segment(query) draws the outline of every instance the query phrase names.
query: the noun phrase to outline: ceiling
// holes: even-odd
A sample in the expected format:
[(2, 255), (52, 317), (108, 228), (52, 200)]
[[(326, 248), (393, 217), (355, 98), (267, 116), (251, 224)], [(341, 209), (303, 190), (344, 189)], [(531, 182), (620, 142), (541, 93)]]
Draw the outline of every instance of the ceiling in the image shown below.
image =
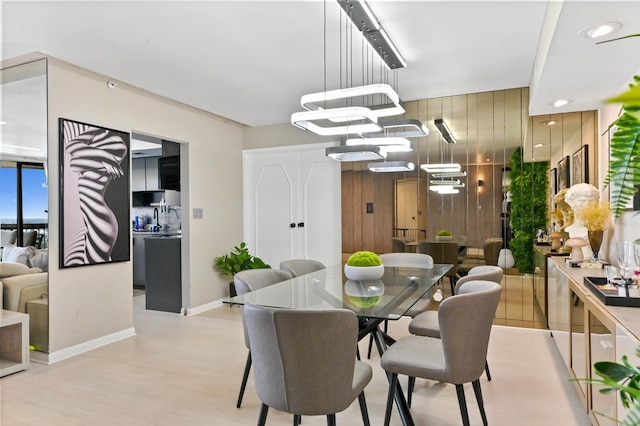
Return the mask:
[[(347, 62), (355, 65), (347, 75), (354, 85), (381, 80), (393, 83), (403, 101), (530, 86), (530, 115), (538, 115), (600, 108), (602, 100), (621, 91), (640, 68), (640, 37), (601, 45), (578, 35), (582, 28), (605, 21), (616, 21), (624, 25), (618, 35), (640, 33), (640, 2), (584, 1), (547, 2), (543, 1), (372, 1), (368, 3), (408, 63), (406, 68), (380, 76), (380, 68), (359, 53), (359, 39), (354, 34), (354, 51), (340, 63), (339, 43), (341, 38), (340, 8), (335, 0), (263, 1), (231, 1), (168, 2), (164, 1), (3, 2), (2, 60), (38, 51), (108, 76), (118, 82), (124, 82), (250, 126), (288, 123), (292, 113), (300, 110), (300, 95), (340, 87), (339, 77)], [(560, 97), (571, 101), (563, 108), (554, 108), (551, 104)], [(363, 82), (360, 65), (374, 75)]]

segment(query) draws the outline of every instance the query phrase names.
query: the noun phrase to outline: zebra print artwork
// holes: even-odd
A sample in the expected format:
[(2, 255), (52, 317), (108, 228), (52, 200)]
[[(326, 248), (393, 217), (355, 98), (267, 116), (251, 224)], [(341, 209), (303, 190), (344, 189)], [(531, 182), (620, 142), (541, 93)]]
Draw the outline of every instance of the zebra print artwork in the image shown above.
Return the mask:
[(61, 168), (60, 261), (60, 268), (96, 264), (129, 260), (129, 133), (104, 128), (59, 118)]

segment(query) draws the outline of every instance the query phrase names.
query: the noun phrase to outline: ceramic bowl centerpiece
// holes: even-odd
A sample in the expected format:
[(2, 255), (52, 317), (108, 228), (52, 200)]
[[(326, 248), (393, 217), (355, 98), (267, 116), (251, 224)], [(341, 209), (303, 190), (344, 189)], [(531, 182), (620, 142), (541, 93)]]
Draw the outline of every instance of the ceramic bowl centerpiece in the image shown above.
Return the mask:
[(375, 253), (368, 251), (358, 251), (350, 256), (344, 268), (344, 272), (346, 277), (351, 280), (361, 281), (362, 280), (378, 280), (384, 273), (384, 267), (380, 258)]
[(453, 237), (451, 232), (447, 230), (441, 230), (437, 232), (436, 237), (436, 241), (452, 241)]
[(384, 293), (384, 284), (381, 280), (369, 281), (357, 281), (349, 279), (345, 283), (344, 290), (350, 302), (355, 306), (361, 308), (370, 308), (378, 304), (381, 300)]

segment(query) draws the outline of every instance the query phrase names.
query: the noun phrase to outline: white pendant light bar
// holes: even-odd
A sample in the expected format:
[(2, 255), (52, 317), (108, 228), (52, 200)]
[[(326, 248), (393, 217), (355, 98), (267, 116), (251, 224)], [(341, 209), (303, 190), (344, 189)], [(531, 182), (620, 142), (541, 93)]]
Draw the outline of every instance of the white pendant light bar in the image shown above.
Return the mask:
[(387, 155), (385, 150), (382, 147), (373, 145), (348, 146), (342, 145), (341, 146), (327, 147), (325, 150), (326, 156), (338, 161), (367, 161), (384, 159)]
[(443, 164), (423, 164), (419, 167), (426, 172), (431, 173), (457, 172), (461, 172), (461, 168), (460, 164), (454, 163), (447, 163)]
[(390, 137), (386, 138), (355, 138), (346, 140), (346, 146), (369, 145), (375, 145), (383, 147), (388, 152), (409, 152), (413, 151), (411, 143), (408, 139), (405, 138)]
[[(407, 138), (427, 136), (429, 133), (428, 127), (418, 120), (416, 119), (402, 119), (398, 120), (382, 119), (379, 122), (385, 132), (381, 133), (363, 134), (364, 137), (371, 138), (394, 137), (400, 137)], [(387, 131), (390, 129), (401, 129), (401, 128), (406, 130), (401, 130)], [(413, 128), (413, 130), (408, 130), (409, 128)]]
[(467, 175), (466, 171), (458, 171), (460, 172), (456, 172), (436, 173), (432, 173), (432, 177), (437, 178), (445, 178), (462, 177), (466, 177)]
[(457, 185), (461, 184), (460, 180), (458, 179), (431, 179), (429, 184), (436, 185)]
[(433, 191), (437, 192), (442, 195), (447, 194), (458, 194), (459, 190), (455, 188), (451, 187), (441, 186), (437, 186), (429, 188)]
[(383, 162), (369, 163), (367, 167), (369, 171), (376, 172), (406, 172), (415, 170), (415, 166), (413, 163), (404, 161), (391, 161), (389, 162)]
[[(329, 136), (355, 134), (380, 131), (382, 127), (377, 124), (377, 118), (368, 108), (360, 107), (345, 107), (328, 110), (305, 111), (293, 113), (291, 117), (291, 123), (296, 126), (322, 136)], [(337, 125), (329, 120), (332, 118), (339, 117), (345, 119), (346, 124)]]
[[(383, 117), (403, 114), (405, 110), (395, 90), (389, 84), (370, 84), (372, 85), (359, 86), (303, 95), (301, 98), (301, 106), (306, 109), (312, 111), (325, 110), (330, 111), (338, 109), (321, 106), (328, 102), (341, 100), (345, 102), (350, 99), (361, 97), (384, 96), (385, 100), (379, 103), (379, 109), (372, 105), (366, 105), (375, 117)], [(342, 121), (342, 117), (337, 116), (329, 119), (333, 121)]]

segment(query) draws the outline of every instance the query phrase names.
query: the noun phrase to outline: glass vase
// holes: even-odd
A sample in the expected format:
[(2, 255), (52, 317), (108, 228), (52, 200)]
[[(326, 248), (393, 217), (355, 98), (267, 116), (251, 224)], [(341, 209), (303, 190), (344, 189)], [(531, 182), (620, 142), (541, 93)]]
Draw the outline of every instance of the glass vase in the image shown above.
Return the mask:
[(601, 231), (588, 231), (588, 237), (589, 243), (593, 253), (592, 262), (598, 262), (600, 261), (599, 257), (599, 253), (603, 240), (604, 231), (600, 230)]

